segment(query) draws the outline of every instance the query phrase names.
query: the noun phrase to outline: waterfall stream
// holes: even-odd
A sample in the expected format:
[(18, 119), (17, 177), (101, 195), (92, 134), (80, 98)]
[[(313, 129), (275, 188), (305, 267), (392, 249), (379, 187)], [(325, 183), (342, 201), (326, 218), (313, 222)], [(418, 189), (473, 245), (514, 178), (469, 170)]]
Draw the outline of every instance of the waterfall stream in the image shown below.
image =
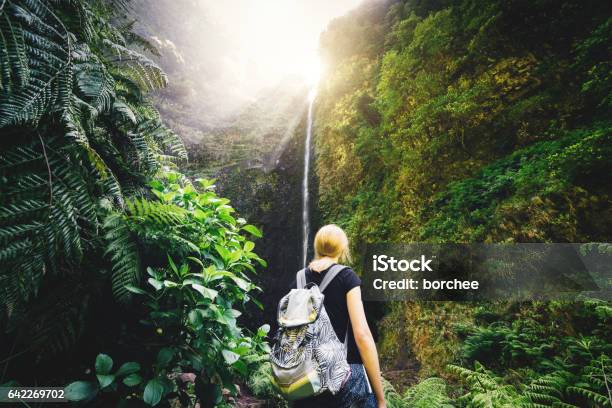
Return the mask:
[(304, 152), (304, 168), (302, 189), (303, 207), (302, 215), (303, 221), (303, 233), (302, 264), (306, 268), (309, 243), (310, 224), (309, 199), (309, 182), (310, 160), (313, 117), (313, 107), (316, 96), (316, 87), (309, 92), (309, 104), (308, 111), (306, 132)]

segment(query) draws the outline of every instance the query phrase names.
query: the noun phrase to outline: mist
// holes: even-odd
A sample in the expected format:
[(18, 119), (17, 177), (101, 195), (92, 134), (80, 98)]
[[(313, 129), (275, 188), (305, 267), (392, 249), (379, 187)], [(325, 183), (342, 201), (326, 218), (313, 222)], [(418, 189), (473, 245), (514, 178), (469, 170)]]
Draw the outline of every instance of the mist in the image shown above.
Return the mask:
[(360, 0), (267, 0), (263, 1), (235, 0), (160, 0), (154, 1), (138, 0), (133, 3), (134, 14), (138, 19), (136, 30), (155, 45), (162, 55), (157, 60), (171, 79), (169, 87), (158, 95), (158, 107), (169, 120), (182, 124), (186, 139), (198, 138), (197, 131), (227, 126), (252, 105), (275, 94), (276, 109), (282, 111), (283, 105), (291, 104), (296, 94), (303, 94), (316, 82), (320, 69), (318, 58), (318, 43), (320, 34), (331, 20), (357, 6)]

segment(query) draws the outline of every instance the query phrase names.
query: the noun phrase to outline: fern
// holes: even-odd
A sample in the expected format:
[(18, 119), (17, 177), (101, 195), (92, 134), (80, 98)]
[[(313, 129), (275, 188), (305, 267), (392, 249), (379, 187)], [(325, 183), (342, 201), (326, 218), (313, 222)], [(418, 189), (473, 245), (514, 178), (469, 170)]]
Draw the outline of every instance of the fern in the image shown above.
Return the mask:
[(114, 295), (121, 301), (129, 300), (129, 292), (126, 288), (127, 285), (138, 285), (141, 275), (141, 268), (140, 261), (136, 244), (127, 226), (125, 218), (122, 214), (114, 213), (107, 217), (104, 224), (107, 244), (106, 254), (110, 255), (113, 273), (112, 278), (112, 287)]
[(447, 394), (446, 383), (441, 378), (429, 378), (422, 381), (418, 384), (408, 389), (405, 393), (403, 399), (408, 408), (452, 408), (453, 406), (452, 401)]
[[(81, 279), (88, 282), (107, 278), (93, 267), (89, 276), (80, 276), (90, 256), (99, 261), (105, 242), (111, 267), (113, 292), (119, 300), (127, 300), (126, 284), (138, 284), (141, 272), (137, 243), (128, 227), (127, 219), (153, 223), (175, 223), (181, 220), (180, 210), (149, 206), (147, 214), (122, 213), (129, 194), (143, 194), (146, 178), (154, 176), (161, 166), (186, 158), (186, 152), (180, 139), (162, 124), (159, 114), (146, 99), (146, 92), (167, 85), (166, 74), (147, 57), (129, 48), (130, 41), (147, 50), (146, 41), (129, 31), (131, 26), (115, 24), (114, 6), (78, 0), (67, 2), (44, 0), (6, 0), (0, 3), (0, 127), (4, 136), (1, 141), (0, 168), (0, 322), (14, 332), (28, 332), (31, 323), (23, 317), (46, 299), (45, 284), (60, 279)], [(58, 351), (78, 339), (77, 321), (80, 315), (73, 313), (70, 304), (59, 300), (53, 314), (67, 317), (56, 328), (40, 329), (41, 337), (29, 336), (32, 347), (39, 347), (47, 341)], [(43, 321), (51, 315), (41, 314)], [(179, 244), (188, 247), (189, 241)], [(100, 220), (106, 217), (104, 227)]]
[(571, 381), (572, 374), (568, 371), (559, 369), (534, 380), (532, 383), (527, 386), (524, 393), (533, 404), (537, 404), (541, 406), (556, 406), (563, 403), (565, 393), (565, 389)]
[(383, 392), (385, 397), (385, 401), (386, 401), (389, 408), (402, 408), (406, 407), (406, 403), (400, 394), (396, 390), (390, 382), (384, 378), (382, 378), (383, 388)]
[(148, 91), (164, 88), (167, 84), (167, 76), (161, 68), (151, 60), (143, 55), (128, 48), (120, 44), (114, 43), (108, 40), (102, 42), (115, 54), (116, 58), (115, 62), (121, 69), (124, 75), (137, 83), (141, 89)]
[(69, 100), (71, 85), (71, 54), (72, 50), (71, 35), (46, 2), (34, 0), (24, 0), (17, 2), (7, 0), (0, 12), (0, 38), (3, 45), (1, 53), (0, 66), (2, 77), (0, 92), (0, 128), (9, 124), (36, 122), (55, 104), (65, 106)]
[(448, 365), (448, 370), (459, 377), (467, 388), (467, 393), (457, 399), (458, 401), (469, 406), (486, 408), (493, 407), (512, 407), (523, 406), (532, 402), (525, 396), (520, 394), (518, 390), (511, 385), (504, 385), (502, 379), (487, 370), (480, 364), (476, 361), (474, 370), (454, 365)]
[(579, 395), (591, 403), (605, 407), (612, 407), (612, 359), (606, 355), (602, 354), (597, 358), (592, 359), (590, 363), (583, 368), (580, 381), (576, 384), (567, 388), (568, 393)]

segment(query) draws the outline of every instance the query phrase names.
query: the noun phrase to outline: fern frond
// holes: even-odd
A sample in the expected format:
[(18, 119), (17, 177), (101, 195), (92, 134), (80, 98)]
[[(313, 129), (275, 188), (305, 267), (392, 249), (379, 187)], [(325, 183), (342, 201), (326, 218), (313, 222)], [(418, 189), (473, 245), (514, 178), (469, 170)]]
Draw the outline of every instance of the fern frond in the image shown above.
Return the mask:
[(106, 232), (105, 236), (107, 243), (106, 255), (110, 255), (113, 270), (112, 279), (112, 284), (113, 292), (116, 298), (121, 301), (126, 301), (130, 296), (130, 292), (124, 287), (129, 284), (136, 285), (140, 282), (141, 274), (141, 269), (140, 260), (136, 243), (127, 226), (122, 214), (117, 213), (113, 213), (106, 218), (104, 225)]
[(0, 128), (11, 124), (24, 123), (36, 123), (52, 105), (66, 106), (69, 98), (71, 86), (71, 40), (69, 32), (64, 28), (62, 23), (43, 1), (35, 0), (25, 0), (18, 2), (7, 0), (0, 18), (0, 38), (4, 41), (0, 43), (2, 58), (0, 65), (3, 86), (0, 90)]
[(421, 408), (429, 407), (434, 408), (453, 408), (452, 400), (449, 398), (445, 381), (439, 378), (432, 377), (424, 380), (406, 391), (402, 401), (410, 407)]
[(608, 407), (612, 406), (612, 402), (610, 400), (607, 396), (595, 391), (582, 387), (577, 387), (571, 386), (567, 388), (568, 392), (580, 395), (586, 399), (603, 407)]
[(150, 59), (141, 54), (122, 45), (106, 39), (102, 42), (116, 57), (115, 62), (121, 74), (135, 81), (143, 91), (150, 91), (160, 89), (166, 87), (168, 82), (167, 76), (163, 70), (155, 63)]

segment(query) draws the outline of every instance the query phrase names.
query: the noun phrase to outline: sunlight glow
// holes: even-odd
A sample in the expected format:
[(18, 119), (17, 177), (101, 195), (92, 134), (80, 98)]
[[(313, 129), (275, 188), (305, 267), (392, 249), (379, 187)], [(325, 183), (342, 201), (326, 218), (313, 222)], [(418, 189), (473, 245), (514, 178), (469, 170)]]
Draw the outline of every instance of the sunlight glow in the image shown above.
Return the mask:
[[(227, 43), (225, 49), (227, 69), (223, 74), (243, 84), (242, 89), (247, 93), (255, 88), (269, 87), (289, 78), (302, 81), (310, 86), (317, 84), (321, 73), (318, 51), (320, 34), (334, 17), (341, 15), (357, 5), (361, 0), (336, 0), (331, 2), (327, 0), (227, 0), (223, 2), (208, 0), (207, 4), (211, 21), (216, 21), (220, 30), (225, 32), (224, 38)], [(228, 32), (227, 27), (233, 28)]]
[(321, 76), (322, 70), (321, 64), (319, 58), (315, 57), (312, 61), (310, 61), (303, 66), (302, 70), (302, 74), (307, 84), (312, 86), (317, 85)]

